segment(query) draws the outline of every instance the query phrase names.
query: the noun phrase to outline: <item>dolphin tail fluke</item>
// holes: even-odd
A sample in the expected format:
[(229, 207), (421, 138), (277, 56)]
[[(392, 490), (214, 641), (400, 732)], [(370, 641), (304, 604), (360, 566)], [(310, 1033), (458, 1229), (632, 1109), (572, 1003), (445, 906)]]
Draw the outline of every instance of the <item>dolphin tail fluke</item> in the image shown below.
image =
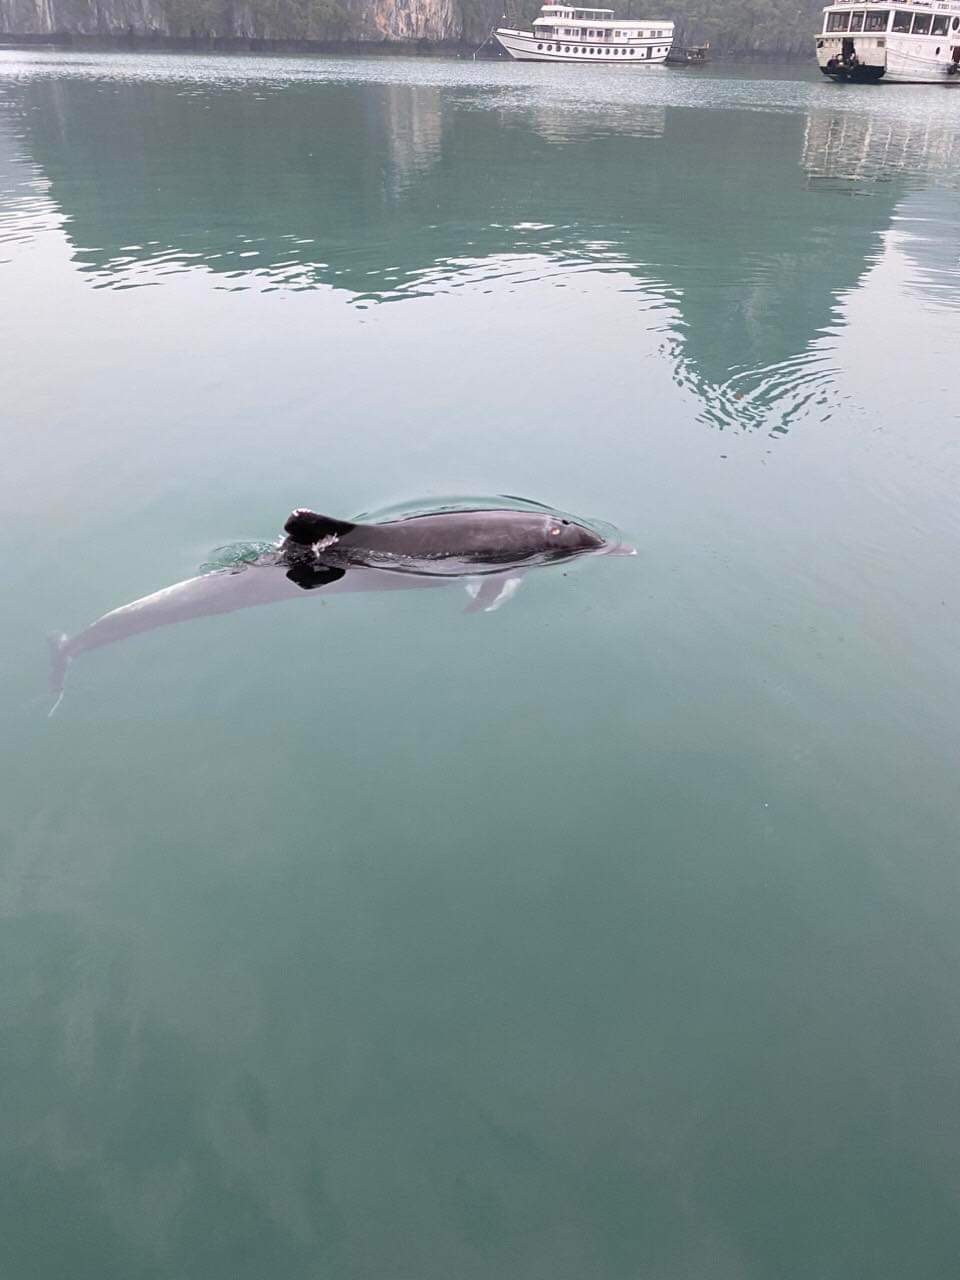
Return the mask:
[(48, 713), (48, 718), (53, 716), (59, 707), (64, 697), (66, 675), (70, 659), (68, 648), (68, 636), (64, 633), (58, 633), (48, 637), (51, 664), (50, 671), (50, 683), (51, 691), (55, 696), (55, 700)]

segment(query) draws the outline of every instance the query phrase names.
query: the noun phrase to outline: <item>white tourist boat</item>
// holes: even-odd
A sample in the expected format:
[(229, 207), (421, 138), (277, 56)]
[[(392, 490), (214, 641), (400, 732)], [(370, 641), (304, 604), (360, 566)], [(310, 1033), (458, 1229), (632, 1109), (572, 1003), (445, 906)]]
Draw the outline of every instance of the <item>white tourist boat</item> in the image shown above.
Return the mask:
[(883, 3), (876, 0), (843, 0), (825, 8), (823, 24), (816, 43), (817, 60), (822, 73), (836, 80), (897, 82), (902, 83), (960, 83), (960, 0), (938, 0), (934, 3), (912, 0)]
[(600, 62), (616, 65), (648, 65), (665, 61), (673, 41), (673, 22), (661, 19), (630, 20), (616, 19), (612, 9), (592, 9), (571, 8), (561, 4), (548, 3), (543, 5), (529, 32), (499, 27), (495, 32), (496, 39), (512, 58), (519, 60), (563, 62)]

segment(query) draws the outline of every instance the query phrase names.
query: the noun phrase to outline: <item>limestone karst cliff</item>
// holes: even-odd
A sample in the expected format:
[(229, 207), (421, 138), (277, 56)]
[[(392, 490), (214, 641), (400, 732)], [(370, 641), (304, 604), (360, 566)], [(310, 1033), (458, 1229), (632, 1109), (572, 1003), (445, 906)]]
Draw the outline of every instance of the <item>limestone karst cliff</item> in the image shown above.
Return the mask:
[(482, 39), (500, 13), (498, 0), (389, 0), (0, 0), (0, 35), (154, 36), (261, 40), (317, 40), (458, 42)]
[[(185, 40), (382, 43), (479, 44), (508, 8), (513, 23), (527, 22), (538, 9), (537, 0), (0, 0), (0, 37), (72, 36), (93, 38), (152, 37)], [(709, 38), (718, 52), (745, 53), (806, 53), (819, 20), (820, 0), (761, 0), (674, 0), (653, 6), (664, 16), (675, 19), (679, 38), (694, 42)], [(650, 10), (643, 0), (625, 0), (618, 8), (631, 17)]]

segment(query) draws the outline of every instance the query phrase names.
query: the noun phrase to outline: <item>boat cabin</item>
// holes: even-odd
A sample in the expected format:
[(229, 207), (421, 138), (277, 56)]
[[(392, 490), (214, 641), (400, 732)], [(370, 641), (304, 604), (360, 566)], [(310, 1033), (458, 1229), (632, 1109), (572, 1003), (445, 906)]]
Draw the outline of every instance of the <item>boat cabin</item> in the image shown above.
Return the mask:
[(957, 5), (901, 3), (891, 4), (855, 4), (848, 1), (824, 10), (823, 34), (835, 35), (864, 33), (869, 34), (895, 33), (899, 35), (960, 37), (960, 12)]
[(597, 41), (610, 40), (617, 42), (647, 40), (672, 41), (673, 24), (664, 19), (630, 20), (616, 19), (614, 9), (599, 8), (581, 9), (558, 4), (544, 4), (539, 17), (533, 21), (533, 31), (538, 38), (548, 38)]

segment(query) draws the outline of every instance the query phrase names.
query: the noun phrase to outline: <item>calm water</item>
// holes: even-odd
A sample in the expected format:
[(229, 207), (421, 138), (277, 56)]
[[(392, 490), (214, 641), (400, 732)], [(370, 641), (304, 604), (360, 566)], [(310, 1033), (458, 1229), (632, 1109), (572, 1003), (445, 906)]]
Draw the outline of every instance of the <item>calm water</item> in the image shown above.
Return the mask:
[[(23, 1280), (946, 1280), (960, 1256), (960, 877), (958, 871), (960, 95), (942, 89), (827, 86), (810, 74), (647, 72), (445, 62), (106, 56), (0, 52), (0, 402), (3, 420), (0, 849), (2, 1275)], [(533, 574), (505, 610), (466, 616), (461, 588), (387, 596), (322, 596), (153, 632), (79, 659), (58, 716), (48, 721), (46, 632), (79, 629), (105, 611), (191, 575), (220, 543), (273, 536), (294, 504), (342, 516), (408, 498), (504, 491), (619, 525), (642, 553)]]

